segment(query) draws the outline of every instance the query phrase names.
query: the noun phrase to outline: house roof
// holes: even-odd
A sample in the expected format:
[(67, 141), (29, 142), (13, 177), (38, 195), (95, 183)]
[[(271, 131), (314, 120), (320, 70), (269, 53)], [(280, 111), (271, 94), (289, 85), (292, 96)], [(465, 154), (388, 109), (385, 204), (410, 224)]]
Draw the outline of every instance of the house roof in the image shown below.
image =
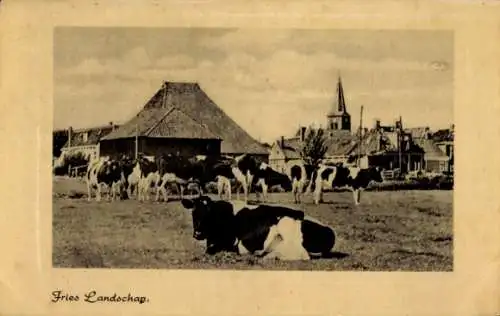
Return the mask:
[(286, 158), (293, 159), (297, 159), (301, 158), (300, 151), (301, 151), (302, 143), (299, 137), (293, 137), (295, 138), (284, 139), (284, 143), (281, 147), (282, 150)]
[(454, 139), (454, 133), (452, 130), (448, 129), (442, 129), (440, 130), (439, 130), (432, 135), (433, 140), (438, 142), (443, 141), (453, 141)]
[(422, 138), (427, 137), (427, 133), (429, 132), (429, 128), (427, 127), (416, 127), (414, 128), (408, 128), (404, 130), (406, 133), (410, 133), (413, 139), (414, 138)]
[(415, 141), (418, 146), (423, 149), (424, 153), (424, 158), (427, 160), (442, 160), (444, 161), (449, 160), (449, 157), (437, 146), (433, 140), (423, 138), (421, 139), (416, 139)]
[(345, 156), (349, 154), (355, 144), (356, 136), (347, 131), (337, 131), (327, 137), (326, 142), (328, 149), (326, 155), (329, 156)]
[[(362, 136), (361, 141), (358, 139), (354, 140), (355, 142), (348, 153), (354, 155), (372, 155), (380, 152), (384, 150), (392, 147), (392, 144), (389, 138), (386, 137), (384, 138), (384, 132), (381, 130), (377, 130), (373, 129), (370, 130)], [(380, 145), (381, 138), (386, 140), (386, 148), (382, 148)]]
[[(196, 82), (166, 82), (163, 86), (157, 91), (138, 114), (119, 128), (105, 137), (104, 140), (108, 140), (135, 136), (136, 126), (139, 131), (139, 135), (153, 137), (179, 137), (179, 135), (206, 138), (217, 138), (222, 139), (221, 148), (222, 153), (231, 154), (235, 153), (268, 154), (268, 150), (246, 132), (208, 97)], [(187, 122), (187, 126), (182, 126)]]
[[(103, 126), (78, 129), (73, 130), (71, 136), (71, 147), (82, 146), (96, 145), (101, 139), (107, 135), (112, 132), (113, 126), (107, 125)], [(67, 148), (69, 144), (69, 140), (68, 140), (62, 148)], [(84, 139), (84, 134), (87, 134), (87, 140)]]

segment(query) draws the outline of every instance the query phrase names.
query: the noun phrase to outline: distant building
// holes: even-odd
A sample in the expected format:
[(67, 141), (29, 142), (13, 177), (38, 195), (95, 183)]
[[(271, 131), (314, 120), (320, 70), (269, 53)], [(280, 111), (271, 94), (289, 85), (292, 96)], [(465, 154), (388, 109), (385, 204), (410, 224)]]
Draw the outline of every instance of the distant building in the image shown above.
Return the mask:
[(61, 149), (61, 157), (70, 154), (82, 153), (83, 154), (91, 159), (95, 158), (99, 156), (99, 141), (114, 130), (120, 126), (111, 122), (107, 125), (94, 127), (74, 129), (70, 126), (66, 132), (67, 139), (64, 145)]
[(269, 157), (269, 163), (270, 167), (280, 172), (286, 172), (287, 164), (293, 161), (302, 161), (300, 153), (302, 146), (303, 141), (303, 137), (295, 136), (296, 137), (288, 138), (282, 137), (274, 142), (271, 146)]
[(453, 123), (449, 129), (439, 130), (431, 136), (433, 141), (440, 150), (449, 158), (448, 167), (448, 172), (454, 172), (454, 126)]
[(197, 155), (217, 155), (221, 154), (234, 156), (244, 154), (251, 154), (267, 161), (269, 153), (263, 145), (253, 138), (229, 117), (223, 110), (218, 107), (200, 87), (197, 83), (185, 82), (165, 82), (162, 86), (146, 104), (140, 112), (127, 122), (101, 140), (100, 151), (102, 156), (111, 156), (123, 154), (134, 156), (137, 142), (137, 151), (147, 156), (153, 156), (163, 153), (177, 154), (186, 156)]
[[(404, 129), (401, 117), (392, 125), (382, 125), (380, 120), (376, 120), (372, 129), (365, 128), (354, 133), (351, 132), (351, 117), (347, 110), (342, 82), (340, 76), (337, 83), (337, 93), (335, 101), (326, 116), (327, 124), (325, 131), (325, 140), (328, 150), (323, 161), (333, 163), (357, 163), (360, 167), (379, 166), (387, 170), (394, 170), (401, 174), (412, 171), (423, 170), (434, 172), (440, 172), (452, 169), (452, 158), (453, 146), (447, 131), (438, 131), (439, 142), (431, 139), (429, 128), (424, 127)], [(272, 144), (269, 157), (270, 165), (277, 170), (285, 170), (288, 162), (301, 160), (301, 152), (308, 129), (301, 126), (294, 137), (281, 137)]]
[(337, 90), (336, 101), (333, 105), (331, 109), (327, 114), (327, 126), (326, 130), (328, 135), (332, 136), (339, 132), (350, 133), (351, 131), (351, 116), (347, 111), (343, 87), (342, 82), (340, 76), (339, 76), (337, 84)]

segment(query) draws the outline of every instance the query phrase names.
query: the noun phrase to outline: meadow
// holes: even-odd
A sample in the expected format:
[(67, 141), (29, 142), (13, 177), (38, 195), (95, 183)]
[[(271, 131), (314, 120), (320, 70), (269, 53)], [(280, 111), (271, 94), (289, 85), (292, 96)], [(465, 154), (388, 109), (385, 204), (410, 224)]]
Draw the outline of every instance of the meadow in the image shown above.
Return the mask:
[[(306, 196), (301, 205), (294, 205), (292, 193), (270, 193), (268, 203), (278, 203), (302, 209), (308, 214), (333, 227), (337, 235), (337, 241), (333, 254), (328, 258), (292, 262), (268, 261), (249, 255), (242, 256), (232, 253), (220, 253), (214, 256), (204, 255), (205, 243), (193, 240), (191, 216), (176, 199), (168, 202), (139, 202), (133, 199), (114, 202), (87, 200), (85, 182), (72, 178), (55, 177), (53, 183), (53, 266), (68, 268), (125, 268), (158, 269), (250, 269), (273, 270), (412, 271), (453, 271), (453, 190), (411, 190), (362, 192), (362, 205), (354, 206), (351, 192), (329, 192), (324, 195), (325, 204), (313, 205), (311, 196)], [(255, 194), (251, 194), (250, 199), (255, 201)]]

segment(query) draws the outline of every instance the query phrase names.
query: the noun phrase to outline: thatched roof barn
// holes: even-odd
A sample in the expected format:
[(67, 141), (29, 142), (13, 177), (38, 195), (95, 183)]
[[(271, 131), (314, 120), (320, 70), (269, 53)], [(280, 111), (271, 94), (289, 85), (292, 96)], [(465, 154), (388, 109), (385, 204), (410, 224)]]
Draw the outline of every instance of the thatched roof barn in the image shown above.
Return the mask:
[[(181, 147), (189, 143), (198, 142), (197, 149), (193, 148), (194, 152), (200, 154), (201, 147), (209, 146), (207, 154), (214, 154), (218, 151), (223, 154), (234, 155), (246, 153), (256, 155), (268, 156), (268, 150), (245, 131), (220, 108), (210, 98), (200, 87), (198, 83), (188, 82), (165, 82), (161, 87), (146, 104), (140, 112), (119, 128), (109, 134), (101, 140), (101, 152), (117, 150), (130, 151), (130, 141), (137, 137), (143, 140), (148, 139), (147, 144), (141, 143), (139, 148), (140, 152), (154, 151), (153, 147), (158, 145), (166, 139), (176, 140), (176, 150), (182, 152)], [(113, 142), (115, 146), (109, 146)]]

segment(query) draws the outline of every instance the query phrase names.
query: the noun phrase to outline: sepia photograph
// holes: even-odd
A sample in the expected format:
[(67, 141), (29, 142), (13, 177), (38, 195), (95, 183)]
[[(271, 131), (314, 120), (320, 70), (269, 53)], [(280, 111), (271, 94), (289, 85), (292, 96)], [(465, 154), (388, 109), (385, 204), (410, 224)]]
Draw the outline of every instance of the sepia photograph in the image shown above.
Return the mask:
[(52, 230), (52, 264), (53, 268), (282, 270), (349, 271), (454, 271), (453, 195), (454, 178), (454, 32), (441, 30), (302, 29), (298, 28), (94, 27), (64, 26), (53, 28)]

